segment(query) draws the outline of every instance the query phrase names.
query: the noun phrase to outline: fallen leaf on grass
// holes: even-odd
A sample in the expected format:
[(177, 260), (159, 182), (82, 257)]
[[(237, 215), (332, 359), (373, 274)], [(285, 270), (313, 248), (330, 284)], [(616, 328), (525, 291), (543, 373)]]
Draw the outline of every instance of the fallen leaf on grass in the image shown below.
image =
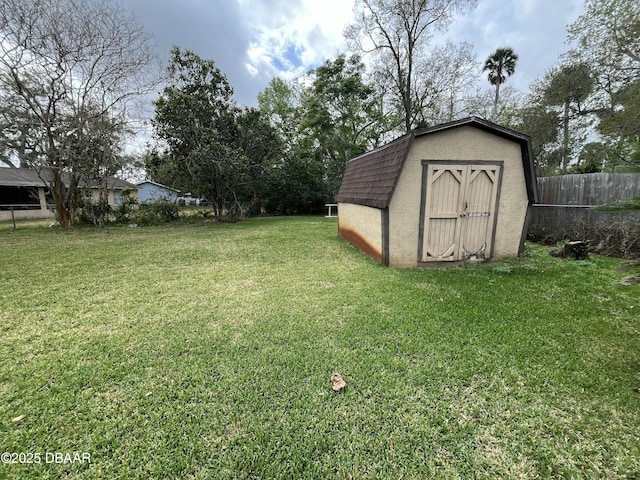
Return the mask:
[(346, 387), (346, 383), (343, 378), (339, 373), (334, 373), (331, 378), (332, 385), (332, 389), (337, 392), (338, 392), (342, 391)]
[(11, 421), (12, 423), (16, 423), (20, 422), (26, 418), (28, 416), (25, 414), (23, 414), (17, 417), (12, 418)]

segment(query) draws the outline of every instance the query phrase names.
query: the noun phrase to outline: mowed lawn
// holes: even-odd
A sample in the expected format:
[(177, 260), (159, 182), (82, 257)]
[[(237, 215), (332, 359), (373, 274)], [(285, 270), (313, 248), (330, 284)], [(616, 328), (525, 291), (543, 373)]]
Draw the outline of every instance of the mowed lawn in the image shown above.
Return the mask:
[[(574, 262), (548, 256), (549, 249), (530, 245), (522, 258), (490, 264), (415, 270), (384, 268), (338, 237), (335, 219), (309, 217), (250, 219), (241, 224), (62, 230), (0, 224), (0, 451), (31, 454), (0, 465), (0, 478), (187, 478), (444, 478), (640, 478), (640, 285), (616, 285), (628, 274), (623, 261), (594, 256), (588, 261)], [(72, 454), (89, 454), (91, 460), (57, 463), (51, 453)], [(333, 393), (329, 379), (337, 371), (348, 382), (345, 392)]]

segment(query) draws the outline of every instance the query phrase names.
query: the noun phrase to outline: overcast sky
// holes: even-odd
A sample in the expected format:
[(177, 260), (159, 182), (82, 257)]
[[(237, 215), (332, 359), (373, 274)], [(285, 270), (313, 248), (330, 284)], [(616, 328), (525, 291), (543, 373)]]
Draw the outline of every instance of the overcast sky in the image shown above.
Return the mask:
[[(351, 21), (353, 0), (127, 0), (126, 6), (132, 9), (139, 21), (154, 38), (160, 53), (166, 56), (173, 45), (194, 51), (202, 57), (214, 60), (217, 66), (227, 77), (235, 91), (235, 98), (241, 105), (256, 106), (256, 98), (274, 76), (292, 78), (300, 76), (346, 49), (342, 33), (345, 25)], [(529, 84), (557, 62), (558, 55), (566, 51), (566, 26), (574, 21), (583, 10), (584, 0), (479, 0), (476, 8), (456, 20), (446, 35), (456, 42), (467, 41), (474, 46), (480, 69), (485, 58), (499, 47), (510, 46), (519, 56), (516, 74), (506, 83), (527, 92)]]

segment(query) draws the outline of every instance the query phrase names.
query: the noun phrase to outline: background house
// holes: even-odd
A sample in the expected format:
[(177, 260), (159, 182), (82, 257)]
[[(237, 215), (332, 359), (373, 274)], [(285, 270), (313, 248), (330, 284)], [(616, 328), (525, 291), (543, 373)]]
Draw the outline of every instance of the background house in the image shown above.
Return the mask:
[(339, 235), (385, 265), (411, 267), (449, 261), (515, 256), (522, 252), (526, 236), (529, 210), (537, 195), (536, 184), (529, 137), (481, 119), (472, 117), (407, 134), (384, 146), (349, 161), (338, 193)]
[[(37, 170), (20, 168), (0, 167), (0, 220), (8, 220), (12, 218), (12, 211), (15, 219), (55, 218), (54, 212), (47, 207), (51, 202), (48, 198), (48, 192), (47, 185)], [(109, 205), (116, 206), (122, 203), (123, 191), (128, 191), (131, 197), (137, 198), (137, 186), (126, 181), (113, 177), (107, 177), (108, 201)], [(81, 194), (99, 200), (99, 186), (80, 181)]]
[(12, 217), (11, 209), (15, 218), (19, 219), (36, 218), (52, 218), (55, 216), (53, 212), (47, 208), (47, 189), (42, 179), (38, 176), (37, 171), (33, 170), (18, 168), (10, 168), (0, 167), (0, 220), (10, 220)]
[(179, 190), (151, 181), (145, 181), (137, 184), (138, 194), (138, 199), (140, 203), (149, 203), (161, 201), (176, 203), (178, 198)]

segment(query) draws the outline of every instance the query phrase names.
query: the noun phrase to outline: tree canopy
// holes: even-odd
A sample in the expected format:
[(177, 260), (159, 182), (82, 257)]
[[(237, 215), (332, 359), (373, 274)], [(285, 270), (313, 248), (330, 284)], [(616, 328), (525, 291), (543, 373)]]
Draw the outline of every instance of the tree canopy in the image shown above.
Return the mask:
[(488, 79), (491, 85), (495, 86), (495, 93), (493, 119), (497, 118), (499, 98), (500, 86), (505, 83), (508, 77), (514, 74), (518, 56), (509, 46), (504, 48), (499, 48), (487, 58), (482, 69), (488, 72)]
[(391, 81), (393, 94), (401, 112), (404, 130), (408, 132), (418, 126), (422, 110), (429, 107), (429, 102), (433, 94), (430, 83), (422, 77), (429, 69), (425, 62), (427, 58), (426, 51), (434, 32), (444, 30), (450, 23), (457, 12), (475, 4), (475, 0), (357, 0), (354, 8), (355, 18), (354, 23), (347, 28), (346, 35), (353, 48), (375, 55), (374, 68), (380, 73), (380, 77)]
[[(18, 159), (22, 166), (39, 169), (53, 196), (57, 218), (62, 226), (73, 226), (78, 202), (78, 187), (80, 176), (94, 168), (96, 154), (100, 153), (104, 172), (111, 171), (118, 161), (117, 142), (131, 115), (131, 102), (150, 90), (156, 79), (152, 74), (154, 57), (149, 46), (149, 37), (130, 15), (117, 4), (104, 0), (4, 0), (0, 5), (0, 86), (2, 98), (6, 100), (2, 113), (2, 141), (5, 160), (8, 154)], [(110, 132), (109, 159), (96, 146), (96, 139), (103, 136), (107, 125)], [(91, 150), (91, 155), (78, 155)]]

